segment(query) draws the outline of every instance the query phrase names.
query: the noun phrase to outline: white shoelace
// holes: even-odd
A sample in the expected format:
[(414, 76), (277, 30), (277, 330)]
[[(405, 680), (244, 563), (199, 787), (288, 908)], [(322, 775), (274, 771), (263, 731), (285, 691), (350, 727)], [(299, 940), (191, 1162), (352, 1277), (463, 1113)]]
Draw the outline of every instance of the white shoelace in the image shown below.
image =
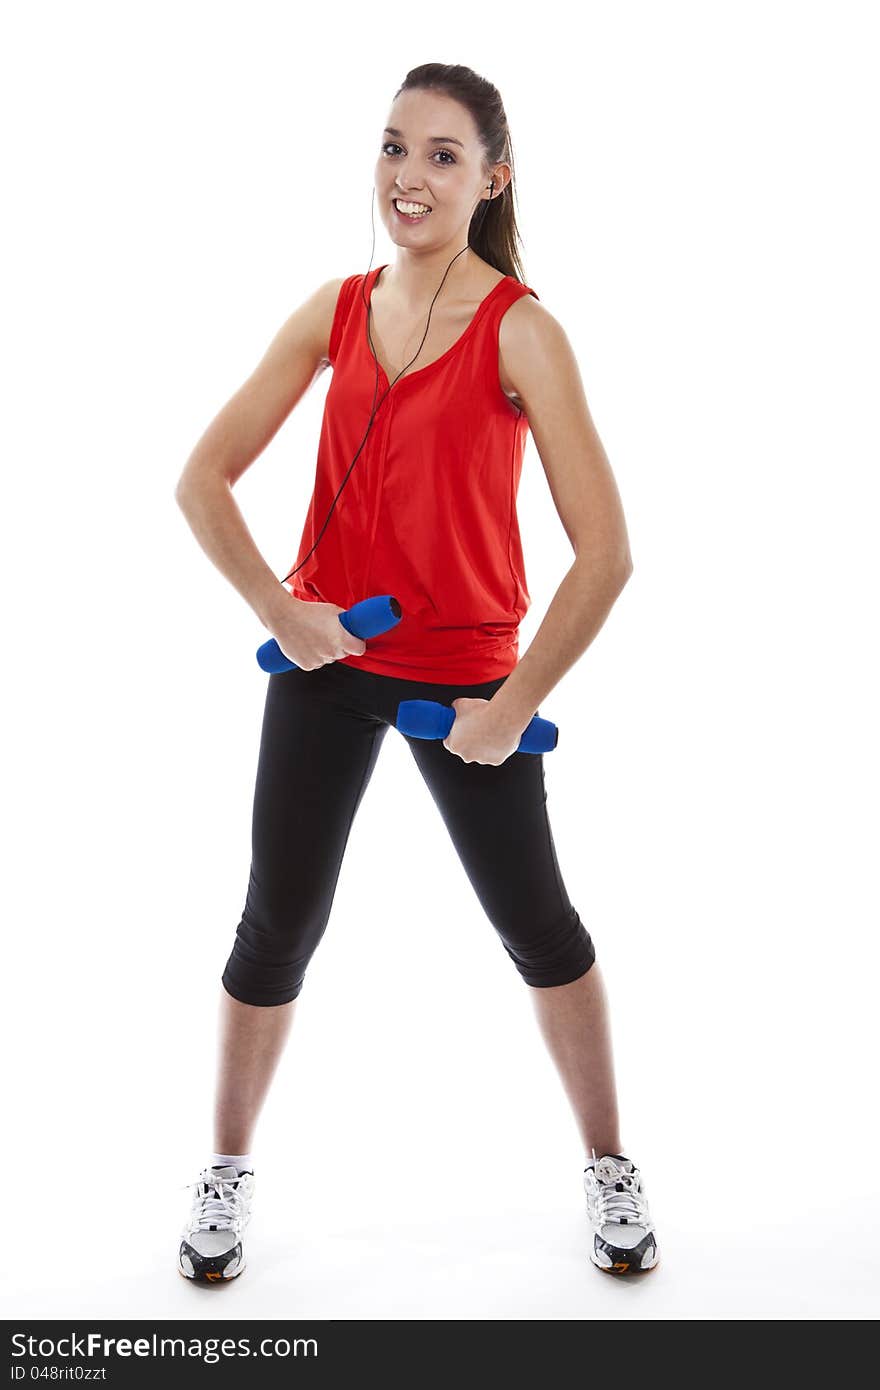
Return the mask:
[[(595, 1192), (599, 1212), (601, 1220), (620, 1221), (622, 1217), (629, 1223), (643, 1221), (647, 1213), (646, 1200), (638, 1190), (638, 1175), (611, 1169), (607, 1164), (603, 1169), (601, 1159), (594, 1170), (598, 1178), (607, 1180), (598, 1183)], [(624, 1190), (618, 1192), (615, 1183), (622, 1183)]]
[(244, 1204), (242, 1196), (232, 1185), (236, 1180), (213, 1176), (208, 1179), (201, 1177), (194, 1183), (185, 1185), (198, 1192), (193, 1202), (192, 1219), (192, 1228), (201, 1230), (218, 1229), (229, 1229), (237, 1225), (244, 1215)]

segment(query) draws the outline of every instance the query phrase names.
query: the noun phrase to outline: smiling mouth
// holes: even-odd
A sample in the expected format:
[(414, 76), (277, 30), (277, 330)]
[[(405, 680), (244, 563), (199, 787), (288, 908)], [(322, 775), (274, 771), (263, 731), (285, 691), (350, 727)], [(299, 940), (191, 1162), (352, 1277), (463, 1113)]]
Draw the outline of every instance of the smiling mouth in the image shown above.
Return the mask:
[[(421, 204), (416, 200), (402, 200), (396, 196), (392, 198), (392, 204), (400, 216), (413, 220), (431, 215), (432, 209), (429, 205)], [(401, 202), (412, 202), (413, 206), (418, 206), (426, 209), (426, 211), (415, 213), (408, 213), (397, 205)]]

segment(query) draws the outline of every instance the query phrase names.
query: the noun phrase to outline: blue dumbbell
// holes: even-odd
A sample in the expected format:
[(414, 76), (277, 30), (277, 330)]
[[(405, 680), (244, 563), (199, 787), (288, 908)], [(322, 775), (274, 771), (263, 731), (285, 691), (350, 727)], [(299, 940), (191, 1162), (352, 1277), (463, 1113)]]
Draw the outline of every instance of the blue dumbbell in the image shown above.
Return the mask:
[[(395, 598), (386, 595), (372, 597), (359, 602), (338, 615), (340, 622), (349, 633), (365, 641), (391, 629), (399, 622), (402, 615), (401, 607)], [(282, 651), (276, 640), (272, 637), (257, 650), (257, 661), (263, 671), (272, 674), (279, 673), (299, 668)]]
[[(451, 731), (455, 718), (455, 709), (433, 701), (415, 699), (399, 702), (396, 727), (403, 734), (424, 739), (445, 739)], [(558, 744), (558, 727), (550, 721), (535, 715), (523, 733), (516, 751), (531, 753), (541, 753), (553, 750)]]

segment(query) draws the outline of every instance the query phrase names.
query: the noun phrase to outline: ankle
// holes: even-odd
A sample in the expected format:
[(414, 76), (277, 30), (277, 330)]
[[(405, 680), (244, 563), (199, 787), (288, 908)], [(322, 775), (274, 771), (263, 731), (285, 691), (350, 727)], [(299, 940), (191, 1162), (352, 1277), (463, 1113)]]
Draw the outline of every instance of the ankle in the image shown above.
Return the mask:
[(602, 1157), (607, 1155), (619, 1158), (627, 1158), (626, 1150), (619, 1144), (615, 1147), (605, 1146), (601, 1147), (595, 1146), (590, 1146), (587, 1151), (584, 1163), (584, 1166), (591, 1166)]
[(234, 1166), (240, 1171), (247, 1170), (253, 1172), (254, 1166), (252, 1153), (238, 1154), (228, 1154), (215, 1152), (210, 1155), (210, 1167)]

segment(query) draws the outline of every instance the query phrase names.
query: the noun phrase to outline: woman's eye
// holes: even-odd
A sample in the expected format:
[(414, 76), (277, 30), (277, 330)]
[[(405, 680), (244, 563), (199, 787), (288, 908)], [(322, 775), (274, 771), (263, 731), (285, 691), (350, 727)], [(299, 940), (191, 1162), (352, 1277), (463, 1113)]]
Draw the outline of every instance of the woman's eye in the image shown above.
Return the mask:
[[(451, 152), (445, 149), (441, 149), (433, 152), (438, 155), (441, 154), (446, 155), (449, 159), (441, 161), (442, 164), (455, 163), (455, 159)], [(388, 142), (382, 146), (382, 152), (383, 154), (390, 150), (400, 150), (401, 147), (393, 142)]]

